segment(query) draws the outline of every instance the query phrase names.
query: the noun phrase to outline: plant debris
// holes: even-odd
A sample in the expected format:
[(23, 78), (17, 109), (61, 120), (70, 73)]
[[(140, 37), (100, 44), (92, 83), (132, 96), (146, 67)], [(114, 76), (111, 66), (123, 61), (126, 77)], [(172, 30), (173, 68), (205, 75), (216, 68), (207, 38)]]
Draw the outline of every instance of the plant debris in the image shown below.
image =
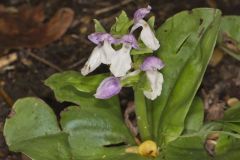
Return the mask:
[(16, 61), (17, 59), (17, 53), (13, 52), (15, 53), (12, 53), (3, 57), (0, 57), (0, 70), (6, 66)]
[(35, 7), (31, 7), (26, 5), (22, 6), (15, 10), (14, 9), (10, 9), (2, 5), (0, 7), (0, 48), (12, 48), (21, 47), (36, 48), (40, 48), (60, 38), (64, 34), (71, 24), (73, 20), (74, 15), (74, 11), (69, 8), (63, 8), (59, 9), (53, 17), (46, 23), (44, 23), (45, 18), (44, 9), (42, 4)]

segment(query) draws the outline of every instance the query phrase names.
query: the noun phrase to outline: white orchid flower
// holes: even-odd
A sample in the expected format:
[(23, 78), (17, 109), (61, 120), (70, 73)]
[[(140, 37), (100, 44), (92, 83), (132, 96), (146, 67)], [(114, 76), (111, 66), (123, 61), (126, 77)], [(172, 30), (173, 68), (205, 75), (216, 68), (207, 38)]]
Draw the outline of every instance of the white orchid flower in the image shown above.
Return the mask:
[(141, 70), (146, 72), (146, 75), (149, 81), (151, 88), (151, 90), (148, 90), (144, 91), (144, 95), (149, 99), (153, 100), (157, 98), (157, 97), (161, 95), (162, 87), (162, 85), (164, 81), (162, 73), (161, 73), (157, 71), (161, 69), (164, 67), (164, 63), (157, 57), (153, 56), (150, 56), (146, 58), (141, 66)]
[(159, 42), (155, 36), (155, 35), (148, 23), (144, 20), (143, 19), (151, 10), (151, 6), (146, 7), (148, 8), (142, 8), (137, 10), (134, 14), (134, 24), (131, 30), (131, 33), (135, 31), (137, 28), (142, 27), (142, 30), (140, 34), (140, 37), (144, 44), (149, 48), (155, 51), (156, 50), (160, 47), (160, 46)]
[(131, 49), (134, 48), (138, 48), (137, 42), (135, 38), (132, 34), (128, 34), (130, 35), (125, 35), (121, 38), (120, 42), (123, 44), (121, 49), (120, 49), (112, 56), (110, 68), (111, 73), (116, 77), (120, 77), (125, 76), (127, 72), (131, 69), (132, 62), (130, 54)]
[(112, 48), (112, 44), (118, 43), (117, 42), (117, 40), (107, 33), (102, 33), (96, 32), (98, 33), (94, 33), (88, 36), (89, 40), (98, 45), (93, 49), (93, 50), (88, 60), (85, 64), (83, 68), (81, 70), (82, 75), (84, 75), (84, 76), (88, 74), (97, 68), (101, 63), (106, 64), (110, 64), (112, 56), (114, 55), (116, 51)]

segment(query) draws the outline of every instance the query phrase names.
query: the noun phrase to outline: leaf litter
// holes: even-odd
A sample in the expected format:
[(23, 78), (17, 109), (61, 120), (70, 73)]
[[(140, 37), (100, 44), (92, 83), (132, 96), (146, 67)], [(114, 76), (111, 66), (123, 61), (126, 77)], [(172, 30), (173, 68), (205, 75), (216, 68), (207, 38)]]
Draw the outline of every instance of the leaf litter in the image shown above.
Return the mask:
[(16, 48), (20, 47), (35, 48), (41, 48), (50, 43), (59, 39), (67, 30), (70, 26), (73, 20), (74, 16), (74, 11), (69, 8), (60, 8), (55, 14), (55, 15), (46, 22), (45, 21), (44, 5), (40, 3), (40, 5), (33, 7), (26, 5), (21, 6), (18, 8), (10, 8), (0, 5), (0, 48)]

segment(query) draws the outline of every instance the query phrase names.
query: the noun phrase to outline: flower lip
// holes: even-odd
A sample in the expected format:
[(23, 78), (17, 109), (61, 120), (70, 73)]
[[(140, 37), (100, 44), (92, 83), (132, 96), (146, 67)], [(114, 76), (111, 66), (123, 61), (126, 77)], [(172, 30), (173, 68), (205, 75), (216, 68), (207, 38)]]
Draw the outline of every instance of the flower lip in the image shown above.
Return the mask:
[(129, 44), (134, 48), (136, 49), (139, 48), (138, 43), (136, 39), (133, 34), (126, 34), (128, 35), (124, 35), (120, 40), (121, 43), (125, 43)]
[(120, 81), (120, 79), (116, 77), (112, 77), (114, 76), (110, 77), (109, 77), (103, 80), (97, 89), (95, 96), (96, 98), (101, 99), (106, 99), (110, 98), (115, 95), (117, 95), (120, 91), (122, 87)]
[(150, 56), (146, 58), (145, 59), (142, 65), (141, 66), (141, 70), (144, 71), (151, 71), (158, 70), (162, 69), (165, 65), (161, 59), (157, 57), (153, 56)]
[(136, 23), (140, 20), (144, 18), (146, 15), (150, 13), (151, 9), (152, 9), (150, 5), (149, 4), (147, 8), (141, 8), (137, 10), (134, 14), (134, 22)]
[(96, 44), (99, 44), (104, 41), (108, 41), (110, 44), (114, 44), (118, 43), (118, 40), (114, 38), (111, 34), (102, 32), (96, 32), (91, 34), (88, 36), (88, 38), (89, 40)]

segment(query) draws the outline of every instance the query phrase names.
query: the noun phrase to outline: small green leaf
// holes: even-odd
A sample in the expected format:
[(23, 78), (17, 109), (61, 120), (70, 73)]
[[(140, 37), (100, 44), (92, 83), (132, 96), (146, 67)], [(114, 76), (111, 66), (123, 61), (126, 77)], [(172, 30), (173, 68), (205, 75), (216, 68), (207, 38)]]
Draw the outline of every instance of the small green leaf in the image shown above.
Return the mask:
[(138, 83), (137, 86), (137, 87), (143, 91), (151, 91), (152, 90), (151, 85), (145, 73), (142, 73)]
[(95, 26), (95, 32), (106, 32), (106, 31), (99, 21), (96, 19), (94, 19), (94, 24), (95, 22), (94, 28)]
[(149, 18), (148, 23), (152, 29), (154, 29), (155, 21), (155, 16), (153, 16)]
[(138, 42), (139, 48), (135, 49), (133, 48), (130, 53), (132, 55), (140, 55), (153, 53), (153, 50), (149, 48), (139, 39)]
[(224, 116), (223, 121), (228, 122), (236, 122), (240, 123), (240, 103), (237, 103), (237, 104), (228, 109), (224, 112)]
[(125, 11), (122, 11), (120, 15), (118, 15), (120, 16), (116, 18), (116, 22), (111, 28), (111, 29), (110, 33), (114, 35), (123, 35), (128, 33), (129, 32), (129, 28), (133, 23), (133, 21), (129, 19)]
[(218, 41), (219, 47), (232, 56), (237, 59), (240, 60), (240, 16), (223, 16), (221, 22), (221, 26), (219, 34)]
[(127, 76), (123, 79), (121, 81), (121, 85), (125, 87), (127, 87), (134, 86), (139, 80), (141, 76), (141, 73), (137, 73), (139, 74)]
[(221, 133), (223, 134), (220, 134), (219, 139), (217, 141), (215, 148), (215, 154), (214, 159), (217, 160), (235, 160), (239, 159), (240, 155), (240, 151), (239, 153), (240, 147), (240, 139), (238, 138), (236, 138), (230, 135), (225, 134)]

